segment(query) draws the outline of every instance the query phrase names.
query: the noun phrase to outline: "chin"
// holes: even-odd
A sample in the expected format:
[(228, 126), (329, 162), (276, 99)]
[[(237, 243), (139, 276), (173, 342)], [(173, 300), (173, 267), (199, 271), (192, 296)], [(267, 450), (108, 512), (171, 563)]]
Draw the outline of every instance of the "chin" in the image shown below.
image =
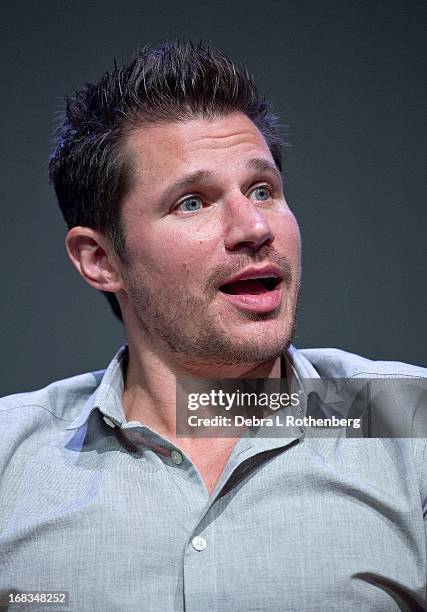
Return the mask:
[(230, 362), (239, 363), (259, 363), (266, 362), (279, 357), (283, 350), (289, 347), (290, 341), (289, 336), (284, 336), (283, 333), (274, 337), (274, 335), (272, 341), (266, 341), (265, 336), (258, 339), (242, 338), (237, 338), (230, 344), (229, 351), (226, 351), (224, 345), (222, 353), (224, 357), (230, 357)]

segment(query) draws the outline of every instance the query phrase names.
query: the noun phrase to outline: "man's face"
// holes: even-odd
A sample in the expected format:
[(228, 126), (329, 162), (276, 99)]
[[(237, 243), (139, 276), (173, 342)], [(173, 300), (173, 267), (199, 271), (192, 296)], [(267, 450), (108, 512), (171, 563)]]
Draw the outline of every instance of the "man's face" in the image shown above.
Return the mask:
[(133, 164), (133, 184), (122, 205), (122, 220), (126, 236), (127, 262), (122, 268), (123, 284), (122, 303), (138, 326), (138, 332), (156, 347), (163, 346), (187, 363), (254, 364), (276, 357), (289, 341), (293, 330), (300, 275), (300, 237), (297, 223), (284, 198), (281, 180), (266, 142), (257, 128), (244, 114), (235, 113), (216, 119), (197, 118), (181, 123), (157, 124), (133, 130), (125, 146)]

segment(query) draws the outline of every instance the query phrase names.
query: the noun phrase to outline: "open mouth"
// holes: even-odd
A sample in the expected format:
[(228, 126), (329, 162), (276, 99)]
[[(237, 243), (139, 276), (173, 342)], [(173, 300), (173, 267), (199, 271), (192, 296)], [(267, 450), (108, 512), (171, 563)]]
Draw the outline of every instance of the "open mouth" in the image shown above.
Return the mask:
[(223, 285), (218, 289), (222, 292), (229, 295), (257, 295), (266, 294), (273, 291), (281, 283), (281, 279), (277, 277), (271, 276), (272, 277), (253, 278), (249, 278), (232, 282)]
[(279, 313), (282, 302), (283, 294), (283, 276), (280, 269), (275, 265), (268, 263), (260, 267), (252, 266), (231, 277), (218, 288), (220, 297), (225, 300), (239, 310), (262, 315), (269, 313)]

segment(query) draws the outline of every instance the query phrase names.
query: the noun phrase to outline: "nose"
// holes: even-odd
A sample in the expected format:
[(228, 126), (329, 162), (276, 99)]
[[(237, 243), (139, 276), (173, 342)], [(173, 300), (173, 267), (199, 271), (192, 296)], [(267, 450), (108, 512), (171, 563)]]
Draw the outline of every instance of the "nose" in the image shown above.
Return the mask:
[(274, 241), (275, 236), (266, 214), (267, 210), (258, 206), (251, 200), (242, 194), (226, 202), (224, 206), (224, 219), (223, 224), (224, 238), (224, 242), (226, 249), (232, 251), (247, 248), (257, 252), (263, 245), (270, 244)]

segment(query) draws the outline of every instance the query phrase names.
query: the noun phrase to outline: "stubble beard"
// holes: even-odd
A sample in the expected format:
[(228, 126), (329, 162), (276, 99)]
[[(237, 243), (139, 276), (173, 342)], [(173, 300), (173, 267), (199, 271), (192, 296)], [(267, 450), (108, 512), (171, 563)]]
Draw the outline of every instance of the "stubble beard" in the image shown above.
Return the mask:
[[(285, 257), (277, 256), (269, 259), (279, 260), (285, 273), (283, 283), (288, 299), (292, 299), (282, 333), (266, 342), (266, 334), (262, 327), (258, 334), (250, 334), (247, 339), (238, 341), (232, 338), (222, 325), (219, 315), (215, 314), (199, 323), (199, 316), (209, 312), (209, 307), (218, 292), (218, 276), (224, 277), (223, 269), (216, 271), (209, 279), (204, 298), (193, 296), (184, 296), (177, 286), (174, 291), (162, 291), (160, 286), (154, 287), (150, 276), (140, 271), (136, 277), (128, 282), (128, 293), (141, 330), (147, 338), (163, 342), (167, 349), (175, 355), (183, 365), (203, 366), (210, 365), (255, 365), (275, 359), (289, 346), (293, 339), (296, 329), (297, 311), (299, 292), (299, 278), (294, 281), (289, 262)], [(269, 322), (280, 316), (278, 309), (269, 313), (253, 313), (241, 311), (241, 316), (248, 321)], [(226, 276), (243, 267), (236, 262)]]

